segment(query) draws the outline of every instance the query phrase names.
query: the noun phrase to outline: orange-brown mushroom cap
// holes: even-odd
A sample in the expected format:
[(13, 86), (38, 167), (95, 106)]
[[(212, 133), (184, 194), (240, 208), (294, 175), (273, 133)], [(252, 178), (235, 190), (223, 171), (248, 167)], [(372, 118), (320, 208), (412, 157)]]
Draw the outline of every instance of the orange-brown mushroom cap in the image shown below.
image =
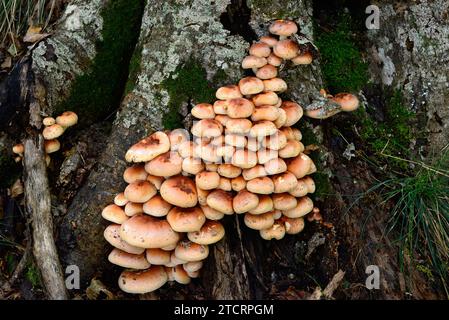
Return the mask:
[(225, 230), (223, 226), (220, 222), (216, 221), (212, 221), (208, 220), (210, 221), (206, 221), (199, 231), (191, 232), (187, 234), (188, 239), (193, 242), (204, 245), (209, 245), (215, 243), (219, 241), (223, 238), (225, 234)]
[(160, 189), (160, 193), (163, 199), (168, 202), (176, 206), (183, 207), (193, 207), (197, 204), (198, 200), (197, 192), (195, 184), (190, 178), (182, 176), (176, 176), (168, 179), (163, 182)]
[(129, 148), (125, 156), (126, 161), (131, 162), (144, 162), (149, 161), (153, 159), (159, 155), (166, 152), (170, 150), (170, 141), (167, 135), (163, 132), (156, 132), (148, 137), (143, 139)]
[(160, 248), (171, 245), (179, 241), (180, 235), (172, 229), (169, 223), (165, 220), (161, 220), (145, 215), (135, 215), (122, 224), (120, 230), (120, 235), (121, 239), (134, 246), (145, 248)]
[(126, 268), (136, 269), (138, 270), (150, 268), (150, 264), (145, 257), (143, 253), (138, 255), (134, 254), (131, 254), (116, 248), (114, 248), (108, 256), (108, 261), (116, 265)]
[(120, 276), (118, 282), (120, 289), (127, 293), (140, 294), (151, 292), (156, 290), (163, 286), (167, 282), (168, 278), (167, 274), (163, 266), (151, 266), (150, 268), (143, 271), (123, 271)]
[(188, 208), (183, 208), (175, 207), (171, 209), (167, 216), (167, 220), (174, 231), (179, 232), (192, 232), (200, 230), (206, 220), (206, 218), (202, 210), (198, 207)]

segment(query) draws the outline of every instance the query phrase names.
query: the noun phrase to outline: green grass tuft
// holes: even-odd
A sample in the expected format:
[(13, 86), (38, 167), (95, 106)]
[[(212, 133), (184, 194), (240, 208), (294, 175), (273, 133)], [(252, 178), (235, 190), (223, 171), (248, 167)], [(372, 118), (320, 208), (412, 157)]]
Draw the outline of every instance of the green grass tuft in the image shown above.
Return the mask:
[[(376, 192), (387, 202), (391, 200), (395, 203), (390, 213), (389, 227), (388, 232), (394, 230), (398, 235), (398, 241), (400, 245), (400, 256), (401, 266), (404, 267), (405, 256), (409, 255), (416, 264), (420, 265), (418, 257), (427, 257), (425, 263), (432, 266), (432, 272), (440, 279), (449, 297), (447, 286), (449, 266), (449, 151), (447, 150), (434, 159), (433, 163), (429, 164), (397, 158), (397, 160), (413, 163), (418, 169), (412, 174), (401, 177), (396, 177), (380, 182), (372, 187), (367, 193)], [(418, 270), (423, 271), (421, 266)]]
[(177, 69), (171, 77), (163, 81), (162, 87), (167, 90), (170, 98), (169, 103), (169, 112), (166, 113), (163, 118), (163, 124), (165, 129), (173, 129), (183, 127), (182, 118), (179, 109), (183, 103), (212, 103), (215, 96), (215, 90), (208, 82), (206, 76), (206, 72), (197, 61), (190, 61)]
[[(410, 123), (414, 116), (406, 107), (403, 102), (403, 95), (401, 91), (396, 90), (387, 102), (385, 110), (384, 121), (380, 122), (376, 121), (366, 113), (363, 108), (359, 108), (355, 113), (361, 124), (360, 129), (360, 136), (367, 144), (368, 150), (376, 154), (381, 153), (409, 158), (410, 156), (410, 150), (409, 146), (413, 136), (410, 126)], [(407, 162), (401, 161), (391, 158), (388, 163), (390, 167), (397, 169), (406, 170), (410, 167)]]
[(349, 14), (342, 14), (339, 19), (338, 23), (334, 29), (330, 31), (323, 31), (317, 26), (315, 34), (317, 35), (315, 43), (319, 50), (321, 63), (324, 79), (330, 91), (334, 93), (343, 92), (356, 92), (360, 90), (367, 84), (368, 80), (367, 64), (363, 61), (361, 53), (354, 40), (352, 34), (352, 22)]

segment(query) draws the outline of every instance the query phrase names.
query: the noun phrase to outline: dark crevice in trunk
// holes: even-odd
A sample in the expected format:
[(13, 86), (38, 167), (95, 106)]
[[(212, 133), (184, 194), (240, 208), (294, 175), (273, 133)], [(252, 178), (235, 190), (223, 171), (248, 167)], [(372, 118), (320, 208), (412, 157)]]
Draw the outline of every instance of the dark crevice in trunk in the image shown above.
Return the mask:
[(226, 30), (230, 31), (232, 35), (239, 35), (243, 37), (247, 42), (251, 43), (259, 38), (249, 24), (251, 17), (251, 11), (247, 4), (245, 0), (231, 0), (231, 3), (227, 6), (226, 11), (222, 13), (220, 17), (220, 21)]

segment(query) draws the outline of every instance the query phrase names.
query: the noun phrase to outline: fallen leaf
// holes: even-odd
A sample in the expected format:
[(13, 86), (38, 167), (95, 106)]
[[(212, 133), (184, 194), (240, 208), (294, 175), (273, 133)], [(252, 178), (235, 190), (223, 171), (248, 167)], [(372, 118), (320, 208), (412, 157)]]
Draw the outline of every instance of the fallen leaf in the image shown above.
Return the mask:
[(27, 32), (23, 38), (23, 41), (29, 43), (35, 43), (40, 41), (45, 38), (49, 36), (49, 34), (47, 33), (41, 33), (42, 29), (41, 27), (29, 27), (29, 28), (27, 31)]
[(94, 277), (91, 281), (90, 285), (86, 290), (86, 294), (88, 299), (91, 300), (97, 300), (99, 297), (101, 292), (102, 293), (106, 296), (106, 299), (110, 300), (114, 299), (114, 294), (108, 290), (104, 284), (99, 280), (95, 278)]
[(7, 69), (11, 68), (12, 64), (12, 60), (10, 56), (9, 56), (5, 58), (3, 62), (0, 66), (1, 69)]
[(17, 179), (12, 186), (10, 190), (10, 193), (12, 198), (15, 198), (23, 194), (24, 192), (24, 190), (22, 182), (21, 183), (20, 179)]

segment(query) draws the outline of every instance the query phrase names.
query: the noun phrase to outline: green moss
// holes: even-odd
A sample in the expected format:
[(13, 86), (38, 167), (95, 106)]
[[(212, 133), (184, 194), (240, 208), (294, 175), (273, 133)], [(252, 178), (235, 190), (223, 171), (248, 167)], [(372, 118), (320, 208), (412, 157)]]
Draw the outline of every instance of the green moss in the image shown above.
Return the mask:
[[(367, 144), (369, 151), (376, 153), (382, 152), (386, 154), (409, 158), (410, 154), (409, 144), (413, 136), (410, 127), (410, 122), (413, 115), (405, 106), (403, 102), (403, 95), (401, 91), (396, 90), (387, 101), (385, 111), (384, 121), (380, 122), (376, 121), (366, 113), (364, 109), (360, 108), (355, 113), (361, 124), (360, 131), (360, 135)], [(403, 169), (408, 169), (408, 164), (403, 161), (396, 161), (394, 159), (387, 160), (394, 166)]]
[(35, 265), (34, 263), (30, 263), (27, 267), (25, 275), (27, 279), (31, 283), (33, 288), (40, 287), (41, 285), (41, 281), (40, 274), (38, 269)]
[(135, 84), (137, 80), (137, 76), (140, 70), (141, 66), (141, 61), (142, 55), (141, 57), (142, 50), (141, 46), (137, 46), (135, 49), (133, 54), (130, 60), (129, 66), (128, 79), (126, 83), (124, 94), (125, 95), (132, 91), (134, 88)]
[(315, 44), (319, 47), (321, 64), (324, 79), (330, 91), (335, 93), (342, 92), (354, 92), (358, 91), (364, 87), (368, 81), (367, 64), (363, 61), (361, 53), (354, 40), (352, 33), (352, 22), (351, 17), (347, 14), (342, 14), (339, 19), (338, 23), (334, 29), (330, 31), (323, 31), (317, 27), (315, 32), (317, 36)]
[(427, 266), (422, 264), (418, 264), (416, 267), (416, 269), (425, 275), (429, 280), (433, 281), (435, 280), (432, 272), (431, 268)]
[(88, 124), (104, 117), (118, 107), (128, 75), (128, 65), (139, 34), (140, 25), (144, 2), (140, 0), (111, 0), (101, 14), (104, 20), (102, 34), (102, 40), (97, 43), (97, 53), (88, 71), (76, 79), (73, 86), (69, 98), (56, 108), (56, 112), (61, 112), (65, 110), (72, 110), (78, 113), (81, 123)]
[(0, 189), (9, 187), (20, 175), (20, 166), (13, 161), (12, 155), (9, 155), (4, 149), (0, 151)]
[(165, 129), (171, 129), (183, 127), (182, 120), (182, 115), (178, 112), (183, 103), (190, 102), (194, 104), (199, 103), (213, 103), (215, 91), (207, 80), (205, 71), (197, 61), (190, 61), (176, 69), (174, 73), (160, 85), (168, 92), (170, 98), (169, 103), (169, 111), (163, 116), (163, 124)]

